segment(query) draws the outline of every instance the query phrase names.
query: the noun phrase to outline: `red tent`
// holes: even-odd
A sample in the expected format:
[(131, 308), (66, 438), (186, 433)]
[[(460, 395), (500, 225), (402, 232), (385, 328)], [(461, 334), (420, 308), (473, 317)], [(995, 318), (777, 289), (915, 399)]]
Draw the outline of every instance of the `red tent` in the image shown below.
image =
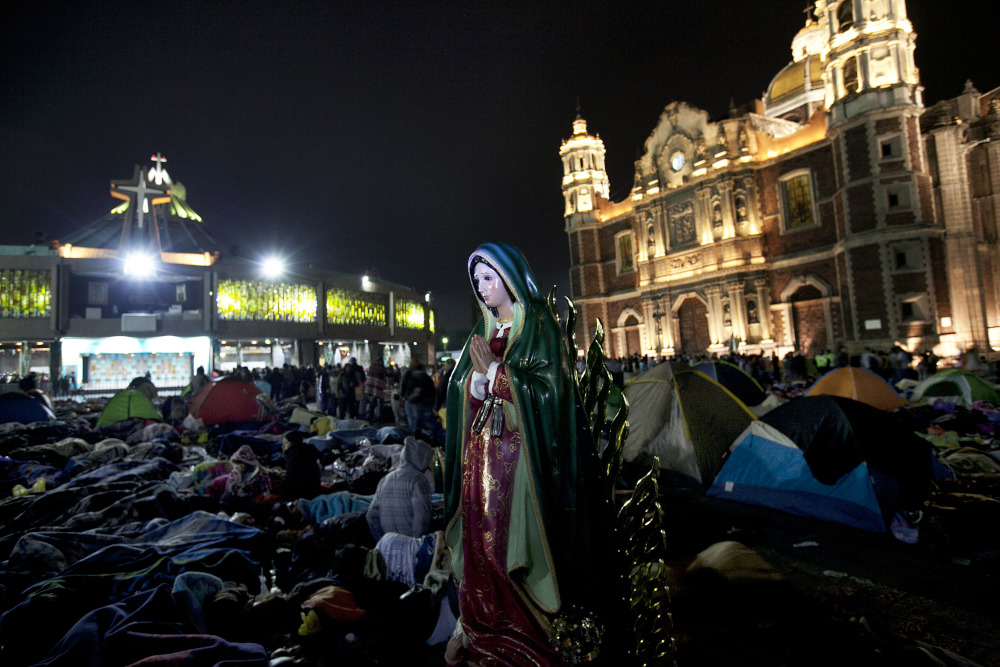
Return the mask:
[(189, 414), (207, 425), (227, 422), (262, 421), (265, 411), (262, 405), (254, 398), (261, 393), (253, 383), (240, 380), (225, 378), (210, 383), (202, 388), (189, 403)]

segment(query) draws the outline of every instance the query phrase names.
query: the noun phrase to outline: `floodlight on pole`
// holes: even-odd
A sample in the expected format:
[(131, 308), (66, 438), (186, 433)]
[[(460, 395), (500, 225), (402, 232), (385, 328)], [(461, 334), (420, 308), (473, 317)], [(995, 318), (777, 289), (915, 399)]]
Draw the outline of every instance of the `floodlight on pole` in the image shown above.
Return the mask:
[(153, 256), (149, 254), (137, 251), (132, 251), (125, 256), (124, 263), (124, 271), (125, 275), (138, 279), (145, 279), (153, 276), (155, 272), (155, 261)]
[(281, 276), (285, 271), (285, 262), (280, 258), (275, 256), (271, 256), (264, 259), (261, 263), (261, 270), (265, 277), (274, 278)]

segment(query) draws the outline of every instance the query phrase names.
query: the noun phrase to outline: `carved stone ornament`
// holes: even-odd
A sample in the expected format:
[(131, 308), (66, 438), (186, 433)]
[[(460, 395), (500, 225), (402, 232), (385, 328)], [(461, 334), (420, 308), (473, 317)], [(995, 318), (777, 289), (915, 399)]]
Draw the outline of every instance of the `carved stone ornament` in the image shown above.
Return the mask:
[(673, 247), (680, 247), (694, 242), (696, 238), (696, 234), (693, 203), (689, 200), (670, 206), (668, 210), (671, 240)]

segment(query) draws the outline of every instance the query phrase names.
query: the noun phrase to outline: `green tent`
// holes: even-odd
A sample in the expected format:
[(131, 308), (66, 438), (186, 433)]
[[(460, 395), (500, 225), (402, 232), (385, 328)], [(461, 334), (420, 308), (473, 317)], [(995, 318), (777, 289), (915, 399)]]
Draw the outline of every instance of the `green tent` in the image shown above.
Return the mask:
[(118, 393), (110, 400), (96, 423), (97, 427), (107, 426), (131, 418), (141, 418), (162, 421), (162, 414), (142, 392), (135, 390), (125, 390)]
[(980, 400), (1000, 405), (1000, 395), (991, 385), (971, 372), (956, 368), (939, 371), (918, 384), (913, 393), (912, 401), (931, 401), (936, 399), (969, 407), (974, 402)]

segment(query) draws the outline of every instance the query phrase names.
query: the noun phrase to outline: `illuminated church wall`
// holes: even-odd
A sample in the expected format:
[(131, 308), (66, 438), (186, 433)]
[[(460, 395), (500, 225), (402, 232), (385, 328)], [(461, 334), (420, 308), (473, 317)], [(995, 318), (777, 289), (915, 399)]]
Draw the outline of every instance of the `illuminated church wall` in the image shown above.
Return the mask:
[(971, 90), (924, 113), (913, 56), (915, 37), (903, 0), (820, 1), (792, 43), (794, 60), (773, 78), (763, 100), (749, 103), (716, 120), (684, 102), (669, 102), (645, 143), (628, 198), (614, 203), (598, 197), (591, 207), (570, 206), (590, 174), (569, 158), (588, 151), (603, 158), (605, 148), (578, 115), (560, 153), (564, 165), (563, 192), (567, 199), (564, 223), (569, 239), (571, 291), (582, 313), (577, 332), (582, 348), (590, 341), (595, 316), (604, 320), (611, 354), (723, 353), (733, 343), (750, 352), (802, 349), (809, 354), (844, 344), (852, 351), (871, 345), (885, 350), (897, 343), (916, 352), (935, 346), (942, 356), (967, 346), (1000, 349), (1000, 280), (997, 221), (999, 181), (986, 185), (982, 172), (1000, 173), (1000, 114), (1000, 96)]

